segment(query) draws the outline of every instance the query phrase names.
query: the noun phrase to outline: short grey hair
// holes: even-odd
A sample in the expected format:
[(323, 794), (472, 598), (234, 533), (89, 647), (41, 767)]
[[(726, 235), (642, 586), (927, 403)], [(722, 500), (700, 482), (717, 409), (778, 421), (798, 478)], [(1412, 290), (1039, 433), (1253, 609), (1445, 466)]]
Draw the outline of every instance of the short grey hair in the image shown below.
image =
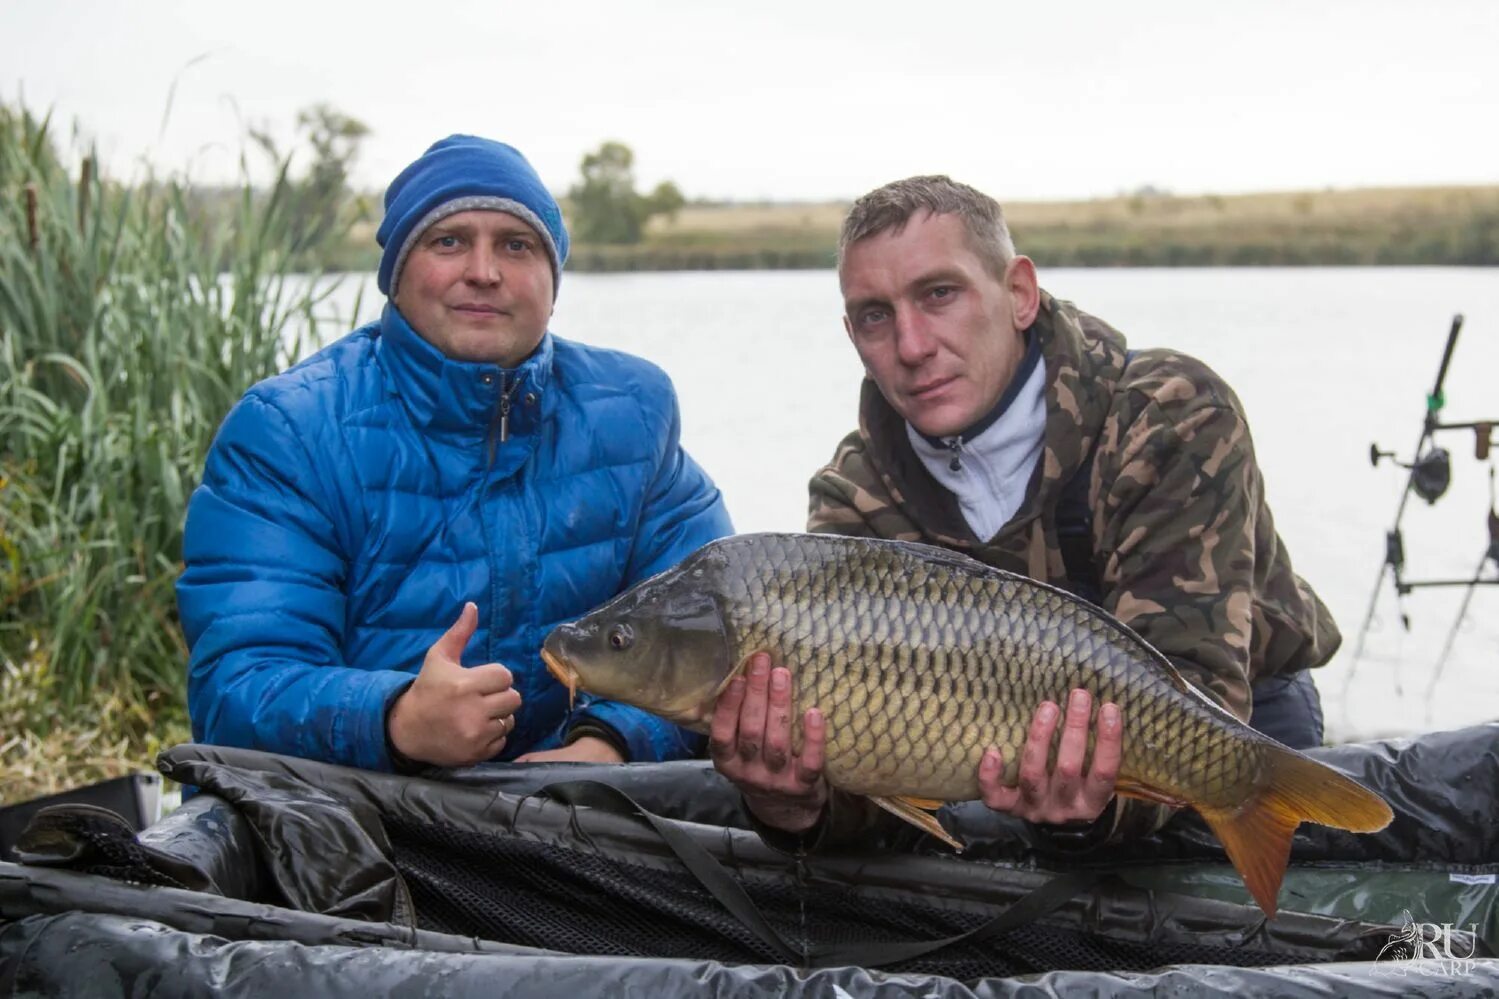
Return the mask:
[(859, 241), (889, 230), (899, 233), (916, 213), (926, 211), (933, 215), (952, 214), (962, 219), (974, 251), (998, 278), (1017, 253), (999, 202), (970, 186), (954, 181), (944, 175), (924, 175), (891, 182), (860, 197), (852, 206), (842, 225), (838, 248), (838, 265), (841, 271), (848, 248)]

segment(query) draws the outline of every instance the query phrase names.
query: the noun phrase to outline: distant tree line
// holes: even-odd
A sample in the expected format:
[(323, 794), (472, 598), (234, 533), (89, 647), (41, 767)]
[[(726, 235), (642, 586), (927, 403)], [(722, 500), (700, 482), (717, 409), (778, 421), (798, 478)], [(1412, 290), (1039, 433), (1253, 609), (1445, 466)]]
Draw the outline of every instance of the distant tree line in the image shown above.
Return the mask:
[(672, 181), (663, 181), (647, 196), (636, 192), (633, 170), (634, 154), (630, 147), (618, 141), (606, 141), (595, 151), (585, 154), (580, 165), (581, 179), (568, 192), (573, 237), (577, 242), (607, 245), (627, 245), (641, 243), (647, 220), (658, 215), (673, 217), (685, 205), (685, 197)]
[[(1454, 265), (1499, 267), (1499, 198), (1493, 189), (1449, 189), (1438, 197), (1407, 195), (1398, 190), (1355, 194), (1360, 203), (1349, 207), (1346, 192), (1184, 198), (1148, 186), (1104, 201), (1046, 206), (1013, 205), (1011, 224), (1022, 250), (1048, 266), (1111, 267), (1148, 266)], [(581, 156), (577, 177), (561, 198), (575, 245), (568, 267), (576, 271), (720, 269), (806, 269), (833, 266), (837, 224), (787, 226), (782, 205), (730, 205), (736, 223), (714, 228), (714, 206), (688, 201), (674, 181), (662, 181), (646, 194), (637, 189), (635, 152), (625, 143), (610, 139)], [(355, 190), (349, 180), (369, 130), (362, 122), (326, 105), (314, 105), (298, 115), (297, 165), (263, 132), (251, 132), (252, 140), (284, 167), (280, 188), (298, 222), (292, 243), (301, 269), (312, 271), (374, 269), (379, 253), (372, 237), (380, 196)], [(235, 208), (220, 202), (243, 196), (242, 190), (196, 189), (190, 192), (194, 206), (226, 218)], [(674, 224), (685, 208), (693, 214), (695, 224), (684, 229)], [(764, 209), (764, 223), (745, 224), (744, 215)]]
[(1049, 266), (1101, 267), (1306, 266), (1386, 266), (1390, 265), (1499, 266), (1499, 209), (1445, 217), (1428, 218), (1415, 225), (1381, 224), (1375, 219), (1363, 228), (1323, 225), (1310, 218), (1300, 225), (1268, 226), (1230, 226), (1166, 232), (1116, 230), (1084, 234), (1064, 227), (1015, 228), (1015, 236), (1025, 253)]

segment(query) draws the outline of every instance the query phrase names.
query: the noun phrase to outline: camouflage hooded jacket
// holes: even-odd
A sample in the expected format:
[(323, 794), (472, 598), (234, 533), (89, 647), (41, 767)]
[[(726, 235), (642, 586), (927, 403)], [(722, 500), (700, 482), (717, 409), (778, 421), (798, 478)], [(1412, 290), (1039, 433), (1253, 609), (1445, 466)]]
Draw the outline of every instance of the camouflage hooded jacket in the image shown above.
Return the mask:
[(1088, 493), (1095, 564), (1103, 593), (1102, 606), (1174, 661), (1185, 677), (1243, 720), (1250, 716), (1250, 680), (1325, 664), (1342, 639), (1326, 607), (1296, 574), (1274, 527), (1241, 404), (1226, 383), (1202, 362), (1167, 350), (1140, 351), (1127, 364), (1124, 337), (1106, 324), (1043, 292), (1041, 309), (1033, 326), (1046, 368), (1044, 452), (1019, 510), (992, 539), (975, 538), (953, 495), (932, 478), (908, 443), (902, 420), (869, 379), (863, 384), (859, 430), (843, 440), (832, 460), (810, 482), (809, 531), (925, 542), (964, 552), (996, 567), (1061, 586), (1067, 577), (1054, 521), (1063, 488), (1094, 453)]

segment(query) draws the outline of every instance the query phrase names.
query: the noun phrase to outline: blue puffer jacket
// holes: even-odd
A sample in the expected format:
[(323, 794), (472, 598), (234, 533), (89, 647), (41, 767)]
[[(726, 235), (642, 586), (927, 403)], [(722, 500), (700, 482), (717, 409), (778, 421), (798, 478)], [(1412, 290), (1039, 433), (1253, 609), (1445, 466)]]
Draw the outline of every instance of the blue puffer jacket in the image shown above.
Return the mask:
[[(501, 759), (559, 745), (568, 728), (582, 720), (606, 725), (621, 737), (634, 761), (690, 756), (700, 739), (630, 706), (584, 699), (570, 716), (566, 690), (544, 670), (538, 650), (552, 626), (577, 616), (732, 529), (720, 493), (679, 444), (679, 415), (672, 384), (659, 368), (631, 356), (546, 336), (533, 356), (516, 370), (450, 360), (415, 333), (392, 305), (380, 322), (364, 327), (247, 393), (220, 429), (188, 513), (178, 604), (191, 654), (188, 701), (196, 740), (388, 770), (386, 710), (411, 682), (428, 649), (471, 599), (479, 608), (479, 627), (463, 659), (467, 665), (498, 661), (511, 669), (524, 703)], [(506, 441), (498, 440), (501, 392), (512, 400)]]

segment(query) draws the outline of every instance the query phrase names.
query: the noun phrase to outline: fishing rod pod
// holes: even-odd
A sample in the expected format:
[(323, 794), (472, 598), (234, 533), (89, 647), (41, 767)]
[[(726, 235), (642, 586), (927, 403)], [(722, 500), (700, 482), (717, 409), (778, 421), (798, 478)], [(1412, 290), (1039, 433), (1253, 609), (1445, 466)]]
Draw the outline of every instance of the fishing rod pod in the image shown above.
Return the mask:
[[(1482, 574), (1485, 563), (1491, 560), (1499, 567), (1499, 516), (1492, 508), (1489, 513), (1489, 540), (1484, 554), (1471, 578), (1444, 580), (1408, 580), (1404, 578), (1405, 556), (1401, 523), (1409, 498), (1413, 493), (1431, 505), (1447, 493), (1452, 483), (1451, 454), (1446, 448), (1435, 446), (1434, 437), (1438, 431), (1469, 430), (1474, 431), (1474, 458), (1479, 461), (1491, 460), (1495, 430), (1499, 420), (1487, 419), (1456, 423), (1441, 423), (1440, 414), (1445, 405), (1444, 385), (1464, 318), (1462, 314), (1455, 314), (1452, 321), (1433, 388), (1426, 396), (1420, 435), (1414, 453), (1418, 456), (1409, 464), (1399, 461), (1394, 451), (1381, 450), (1376, 442), (1369, 445), (1370, 466), (1376, 467), (1386, 458), (1409, 473), (1400, 498), (1392, 527), (1385, 534), (1385, 553), (1354, 651), (1354, 664), (1362, 657), (1366, 638), (1372, 624), (1386, 574), (1390, 574), (1397, 597), (1404, 597), (1417, 588), (1457, 586), (1467, 587), (1470, 595), (1475, 586), (1499, 585), (1499, 578), (1489, 579)], [(1408, 631), (1409, 619), (1402, 611), (1400, 617)]]

